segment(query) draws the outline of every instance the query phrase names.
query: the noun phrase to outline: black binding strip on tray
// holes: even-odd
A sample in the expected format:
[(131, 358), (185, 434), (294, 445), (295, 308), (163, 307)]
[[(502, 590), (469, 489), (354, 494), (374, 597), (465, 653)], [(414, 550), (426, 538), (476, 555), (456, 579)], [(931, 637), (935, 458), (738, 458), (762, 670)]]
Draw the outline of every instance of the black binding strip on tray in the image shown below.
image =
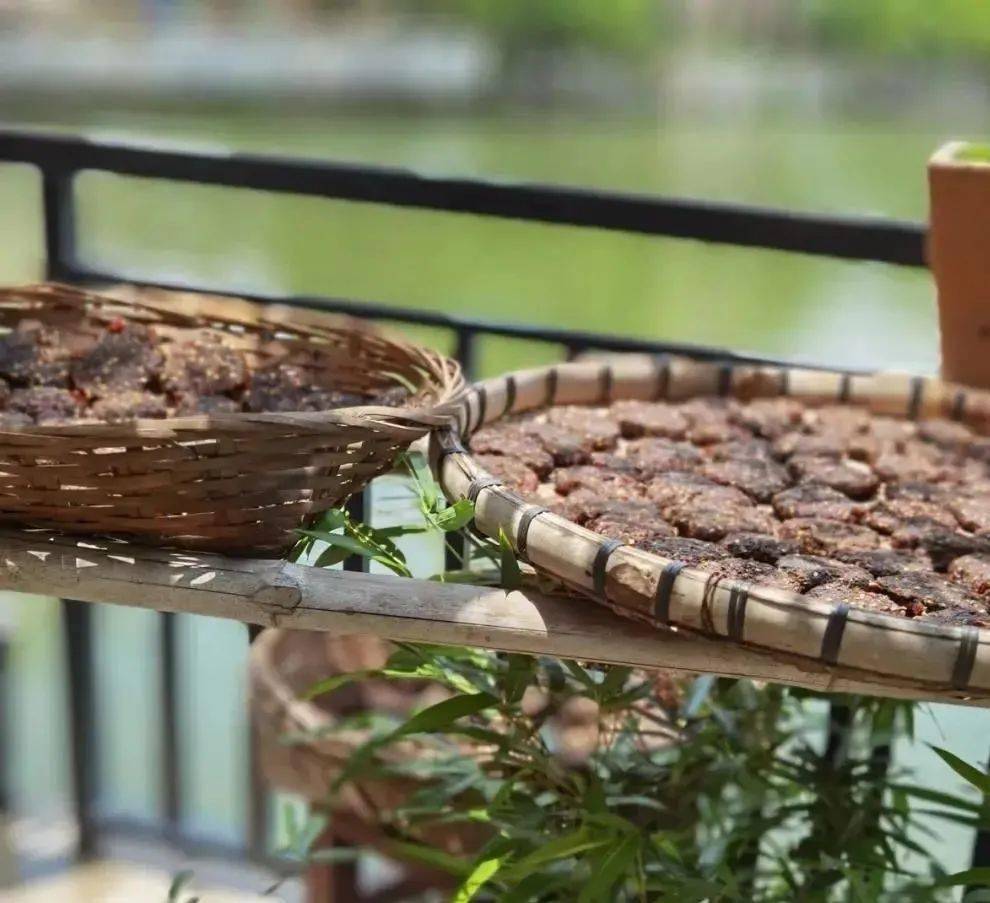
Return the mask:
[(470, 483), (467, 494), (468, 499), (472, 504), (476, 504), (480, 492), (485, 489), (501, 485), (501, 481), (494, 477), (489, 476), (476, 479)]
[(979, 630), (975, 627), (969, 626), (962, 629), (957, 656), (951, 678), (951, 685), (958, 690), (964, 690), (968, 688), (977, 653), (979, 642)]
[(516, 550), (519, 555), (525, 557), (527, 549), (528, 532), (532, 521), (541, 515), (548, 512), (548, 508), (537, 506), (528, 506), (521, 516), (518, 524), (516, 542)]
[(506, 390), (506, 399), (503, 412), (503, 416), (511, 414), (515, 405), (517, 393), (517, 385), (515, 375), (509, 375), (505, 378)]
[(790, 388), (791, 375), (790, 370), (785, 367), (780, 369), (780, 393), (782, 396), (786, 396), (790, 395), (791, 386)]
[(484, 425), (487, 412), (487, 390), (485, 386), (479, 385), (476, 390), (476, 394), (478, 401), (478, 415), (475, 430), (479, 429)]
[(669, 357), (665, 356), (657, 360), (656, 385), (654, 396), (654, 400), (659, 400), (668, 396), (669, 390), (670, 368), (670, 362)]
[(717, 389), (719, 397), (727, 397), (730, 393), (732, 384), (733, 368), (732, 364), (727, 363), (720, 365), (718, 375), (718, 385)]
[(609, 404), (612, 400), (612, 396), (614, 380), (614, 373), (611, 365), (605, 364), (600, 372), (600, 383), (601, 387), (600, 394), (600, 398), (603, 404)]
[(965, 391), (961, 389), (955, 393), (951, 408), (950, 417), (955, 420), (961, 421), (964, 416), (967, 396)]
[(727, 636), (736, 641), (742, 641), (746, 606), (748, 599), (748, 588), (741, 586), (736, 586), (731, 589), (728, 606), (727, 621)]
[(556, 367), (552, 367), (547, 373), (546, 382), (546, 393), (545, 406), (551, 406), (555, 403), (559, 376), (559, 373)]
[(849, 605), (845, 603), (839, 603), (829, 615), (821, 646), (820, 657), (826, 664), (835, 665), (838, 660), (842, 639), (849, 612)]
[(600, 597), (605, 597), (605, 582), (607, 562), (614, 551), (624, 544), (620, 539), (608, 538), (602, 541), (595, 556), (592, 567), (592, 575), (595, 594)]
[(851, 385), (852, 377), (850, 373), (842, 373), (840, 381), (839, 400), (844, 403), (849, 401), (851, 396)]
[(911, 378), (911, 389), (908, 407), (908, 418), (914, 420), (918, 419), (920, 411), (924, 387), (924, 379), (918, 375)]
[(439, 453), (439, 461), (443, 461), (448, 456), (452, 454), (466, 454), (467, 450), (457, 438), (452, 437), (447, 440), (443, 440)]
[(466, 397), (458, 407), (457, 412), (457, 433), (462, 436), (469, 434), (470, 420), (470, 412), (471, 414), (469, 399)]
[(654, 602), (654, 618), (664, 624), (670, 624), (670, 605), (673, 587), (677, 576), (686, 565), (683, 561), (671, 561), (663, 568), (658, 581)]

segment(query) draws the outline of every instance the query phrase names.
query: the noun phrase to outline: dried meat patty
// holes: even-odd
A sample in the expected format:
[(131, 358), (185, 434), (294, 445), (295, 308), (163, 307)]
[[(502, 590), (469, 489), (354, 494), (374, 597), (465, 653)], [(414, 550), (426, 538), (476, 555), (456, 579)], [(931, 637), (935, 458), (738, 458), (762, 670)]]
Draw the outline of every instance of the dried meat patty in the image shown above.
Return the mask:
[(45, 386), (14, 389), (7, 402), (7, 413), (14, 415), (22, 415), (31, 422), (41, 425), (47, 425), (65, 422), (79, 417), (82, 407), (80, 400), (76, 395), (67, 389)]
[(136, 419), (153, 419), (168, 417), (168, 410), (164, 397), (145, 391), (127, 391), (111, 394), (95, 401), (88, 412), (95, 419), (110, 422), (118, 422)]
[(69, 356), (61, 354), (53, 343), (58, 338), (39, 328), (20, 328), (0, 337), (0, 376), (16, 385), (29, 386), (50, 386), (64, 388), (69, 386)]
[(547, 477), (553, 469), (554, 460), (535, 437), (528, 435), (520, 429), (509, 431), (501, 431), (489, 428), (482, 428), (471, 437), (471, 446), (475, 453), (506, 456), (519, 460), (535, 472), (541, 479)]
[(773, 497), (772, 502), (775, 512), (781, 519), (802, 518), (822, 518), (831, 520), (850, 521), (855, 519), (861, 507), (833, 488), (815, 483), (804, 483), (778, 493)]
[(91, 397), (98, 397), (117, 392), (142, 391), (159, 374), (162, 364), (162, 355), (152, 342), (146, 329), (135, 326), (129, 326), (118, 332), (107, 331), (90, 350), (73, 360), (70, 369), (70, 374), (73, 385)]
[(819, 556), (809, 555), (789, 555), (781, 558), (776, 562), (777, 568), (792, 575), (799, 584), (802, 592), (823, 584), (836, 581), (840, 581), (849, 585), (864, 588), (869, 586), (873, 579), (870, 572), (859, 566)]
[(775, 494), (786, 489), (790, 483), (787, 472), (784, 468), (775, 462), (756, 459), (736, 459), (730, 460), (711, 462), (702, 466), (698, 472), (718, 483), (738, 488), (759, 502), (769, 502)]
[(631, 441), (626, 445), (623, 455), (643, 477), (665, 474), (670, 471), (689, 470), (704, 461), (701, 454), (691, 443), (651, 437)]
[(837, 580), (819, 585), (805, 592), (808, 598), (837, 605), (844, 604), (861, 609), (883, 614), (905, 616), (913, 613), (883, 593), (865, 589), (857, 585), (850, 585)]
[(530, 495), (536, 492), (539, 487), (539, 479), (533, 471), (520, 461), (498, 455), (477, 455), (477, 461), (482, 467), (505, 484), (509, 488), (522, 495)]
[(611, 412), (623, 437), (630, 439), (648, 436), (679, 440), (684, 438), (690, 425), (686, 416), (674, 406), (665, 402), (630, 401), (617, 401), (612, 407)]
[[(245, 385), (248, 378), (246, 363), (242, 352), (224, 345), (220, 340), (203, 337), (191, 342), (173, 343), (165, 346), (162, 382), (167, 392), (180, 396), (189, 394), (215, 396), (234, 391)], [(255, 376), (263, 381), (269, 375), (266, 371)], [(285, 377), (284, 381), (288, 384), (291, 380)], [(277, 368), (282, 371), (292, 368)], [(279, 379), (284, 379), (280, 371)]]
[(962, 586), (970, 592), (980, 596), (984, 596), (990, 593), (990, 555), (974, 554), (959, 557), (953, 560), (948, 569), (948, 574), (951, 579)]
[(693, 566), (699, 566), (731, 557), (727, 551), (716, 544), (695, 539), (675, 536), (657, 538), (647, 542), (640, 547), (656, 555)]
[(662, 519), (660, 511), (656, 505), (641, 501), (611, 502), (597, 515), (587, 520), (585, 525), (590, 529), (603, 535), (641, 548), (648, 542), (676, 534), (674, 528)]
[(608, 413), (589, 408), (564, 406), (550, 409), (547, 414), (547, 420), (550, 424), (583, 436), (591, 450), (605, 450), (613, 448), (619, 436), (619, 427), (615, 420), (610, 417)]
[(775, 563), (784, 556), (796, 554), (798, 550), (797, 544), (793, 541), (783, 540), (768, 534), (741, 532), (728, 534), (719, 543), (726, 548), (729, 553), (736, 557), (740, 557), (771, 564)]
[(823, 485), (836, 490), (852, 499), (861, 500), (871, 497), (879, 485), (879, 481), (876, 475), (868, 465), (860, 461), (850, 460), (835, 460), (825, 457), (814, 457), (794, 456), (789, 459), (789, 468), (801, 482)]
[(963, 425), (948, 421), (907, 422), (846, 405), (806, 406), (789, 397), (751, 401), (705, 398), (680, 402), (619, 401), (608, 408), (564, 407), (494, 422), (479, 432), (477, 452), (496, 456), (503, 450), (527, 465), (541, 483), (531, 495), (541, 504), (597, 532), (673, 560), (758, 584), (787, 588), (814, 598), (907, 617), (928, 617), (948, 623), (980, 623), (990, 600), (990, 442)]
[(241, 403), (227, 396), (202, 396), (188, 395), (182, 397), (177, 403), (175, 411), (177, 416), (210, 415), (241, 413), (242, 409)]
[(334, 374), (294, 364), (274, 365), (251, 379), (244, 354), (219, 335), (203, 330), (176, 337), (117, 317), (96, 331), (52, 329), (33, 320), (23, 322), (13, 331), (0, 336), (0, 416), (6, 431), (34, 424), (53, 425), (70, 422), (119, 422), (132, 419), (270, 411), (313, 412), (366, 404), (396, 405), (408, 397), (409, 389), (398, 386), (363, 396), (330, 388)]

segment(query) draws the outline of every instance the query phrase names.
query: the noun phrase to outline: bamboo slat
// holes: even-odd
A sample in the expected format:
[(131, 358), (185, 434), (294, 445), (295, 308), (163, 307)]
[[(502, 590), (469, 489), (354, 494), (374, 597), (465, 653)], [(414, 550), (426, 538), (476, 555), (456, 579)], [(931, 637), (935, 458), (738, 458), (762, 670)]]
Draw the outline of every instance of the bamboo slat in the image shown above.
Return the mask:
[(280, 561), (162, 550), (121, 542), (104, 542), (17, 530), (0, 532), (0, 589), (165, 611), (210, 615), (253, 624), (346, 634), (368, 633), (394, 640), (465, 645), (696, 674), (708, 673), (773, 681), (812, 689), (990, 706), (990, 693), (954, 690), (940, 682), (898, 677), (840, 664), (831, 666), (807, 657), (743, 645), (674, 628), (648, 630), (601, 607), (585, 605), (573, 596), (551, 596), (528, 590), (508, 592), (489, 588), (320, 569)]

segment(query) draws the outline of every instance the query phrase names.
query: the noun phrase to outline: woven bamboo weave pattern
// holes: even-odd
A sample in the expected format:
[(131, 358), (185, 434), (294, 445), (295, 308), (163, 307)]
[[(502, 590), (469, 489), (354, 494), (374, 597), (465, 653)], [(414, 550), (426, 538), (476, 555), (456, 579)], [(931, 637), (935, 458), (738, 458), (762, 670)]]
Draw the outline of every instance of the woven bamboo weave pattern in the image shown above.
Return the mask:
[(288, 364), (336, 390), (368, 396), (402, 385), (410, 387), (410, 396), (401, 407), (370, 405), (302, 413), (234, 413), (109, 422), (85, 422), (5, 427), (0, 433), (0, 521), (93, 534), (119, 534), (177, 546), (239, 554), (280, 554), (293, 542), (293, 531), (307, 516), (334, 506), (391, 466), (397, 454), (432, 428), (446, 423), (464, 384), (457, 364), (436, 353), (365, 329), (321, 323), (314, 315), (288, 323), (269, 318), (271, 311), (241, 301), (202, 303), (194, 313), (186, 302), (169, 309), (167, 296), (156, 292), (154, 303), (97, 295), (57, 284), (0, 290), (0, 328), (13, 329), (26, 322), (57, 328), (62, 335), (97, 336), (118, 320), (151, 327), (162, 342), (180, 343), (191, 336), (209, 334), (242, 353), (251, 373)]

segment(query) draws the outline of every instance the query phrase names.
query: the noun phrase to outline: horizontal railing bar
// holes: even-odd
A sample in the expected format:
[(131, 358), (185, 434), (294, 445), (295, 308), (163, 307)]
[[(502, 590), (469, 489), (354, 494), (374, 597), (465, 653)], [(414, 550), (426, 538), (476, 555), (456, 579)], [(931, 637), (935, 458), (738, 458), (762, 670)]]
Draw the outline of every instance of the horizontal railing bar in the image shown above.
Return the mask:
[(32, 164), (48, 172), (74, 173), (84, 170), (98, 170), (123, 175), (317, 196), (327, 198), (619, 231), (913, 266), (925, 266), (925, 226), (919, 223), (864, 216), (831, 216), (720, 202), (641, 195), (572, 187), (431, 176), (394, 168), (233, 153), (210, 154), (146, 148), (118, 143), (100, 143), (81, 138), (0, 130), (0, 161)]
[(200, 860), (210, 859), (233, 862), (249, 861), (276, 874), (291, 874), (298, 866), (292, 861), (274, 854), (257, 854), (243, 844), (233, 843), (183, 829), (171, 830), (159, 820), (150, 820), (125, 816), (102, 816), (97, 818), (95, 824), (100, 833), (101, 843), (112, 839), (150, 841), (165, 844)]
[(686, 355), (697, 359), (773, 365), (800, 365), (855, 373), (866, 372), (859, 368), (836, 368), (800, 360), (777, 358), (688, 343), (642, 339), (624, 336), (467, 317), (370, 301), (362, 301), (315, 295), (297, 295), (285, 296), (183, 282), (140, 279), (123, 274), (86, 268), (75, 265), (67, 270), (66, 277), (71, 282), (94, 284), (123, 283), (138, 286), (185, 292), (231, 295), (264, 304), (282, 305), (321, 312), (342, 314), (372, 320), (387, 320), (411, 325), (437, 327), (455, 331), (468, 330), (478, 334), (476, 338), (488, 336), (537, 341), (584, 349), (633, 353)]

